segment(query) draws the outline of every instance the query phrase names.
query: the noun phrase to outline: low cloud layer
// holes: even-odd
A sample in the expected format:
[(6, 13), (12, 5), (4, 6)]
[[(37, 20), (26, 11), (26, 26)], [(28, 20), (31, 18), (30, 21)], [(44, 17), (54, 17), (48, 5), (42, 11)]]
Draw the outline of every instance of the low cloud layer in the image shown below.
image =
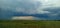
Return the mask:
[(16, 16), (11, 18), (13, 19), (11, 20), (35, 20), (35, 17), (31, 16)]

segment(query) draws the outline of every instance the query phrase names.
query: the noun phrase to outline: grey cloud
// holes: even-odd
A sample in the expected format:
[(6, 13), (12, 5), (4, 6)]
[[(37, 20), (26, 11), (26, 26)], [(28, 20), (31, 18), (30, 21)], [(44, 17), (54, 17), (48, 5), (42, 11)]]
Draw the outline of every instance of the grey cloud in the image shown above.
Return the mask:
[(53, 19), (58, 20), (60, 20), (60, 7), (48, 7), (50, 8), (45, 8), (44, 11), (46, 11), (51, 12), (47, 14), (48, 16), (49, 21), (50, 19), (55, 20)]

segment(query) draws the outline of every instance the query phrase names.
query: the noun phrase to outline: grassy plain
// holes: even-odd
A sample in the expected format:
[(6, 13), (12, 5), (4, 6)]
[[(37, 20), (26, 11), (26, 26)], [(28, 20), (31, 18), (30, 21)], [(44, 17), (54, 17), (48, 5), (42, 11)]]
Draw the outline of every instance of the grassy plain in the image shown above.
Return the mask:
[(46, 21), (42, 20), (44, 21), (40, 20), (10, 20), (12, 21), (8, 20), (0, 20), (0, 28), (60, 28), (60, 21)]

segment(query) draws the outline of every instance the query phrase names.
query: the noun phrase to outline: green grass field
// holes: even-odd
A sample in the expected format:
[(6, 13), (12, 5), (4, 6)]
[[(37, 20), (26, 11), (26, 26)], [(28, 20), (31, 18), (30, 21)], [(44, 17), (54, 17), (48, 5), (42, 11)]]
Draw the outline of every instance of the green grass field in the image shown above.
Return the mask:
[(60, 28), (60, 21), (41, 21), (37, 20), (39, 21), (35, 20), (19, 20), (9, 21), (5, 20), (7, 21), (0, 21), (0, 28)]

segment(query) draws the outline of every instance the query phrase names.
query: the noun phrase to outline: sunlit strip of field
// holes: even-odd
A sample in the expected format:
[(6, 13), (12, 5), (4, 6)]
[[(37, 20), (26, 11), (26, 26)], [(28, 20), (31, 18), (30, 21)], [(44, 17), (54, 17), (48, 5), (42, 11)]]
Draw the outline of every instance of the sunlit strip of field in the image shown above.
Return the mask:
[(14, 20), (10, 21), (4, 20), (5, 21), (0, 21), (0, 28), (60, 28), (60, 21), (43, 21), (37, 20), (39, 21), (35, 20)]

